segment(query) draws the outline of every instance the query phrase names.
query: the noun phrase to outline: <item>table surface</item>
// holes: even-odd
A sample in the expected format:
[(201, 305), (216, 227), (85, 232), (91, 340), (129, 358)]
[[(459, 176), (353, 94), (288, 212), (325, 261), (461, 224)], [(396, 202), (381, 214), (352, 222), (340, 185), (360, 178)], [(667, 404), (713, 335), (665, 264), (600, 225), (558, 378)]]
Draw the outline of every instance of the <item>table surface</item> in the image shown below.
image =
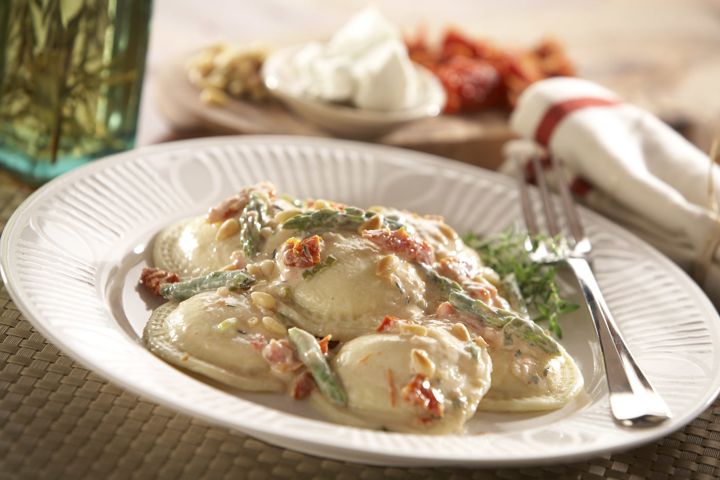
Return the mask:
[[(577, 463), (538, 468), (483, 470), (373, 467), (322, 459), (275, 447), (239, 433), (179, 414), (121, 389), (80, 366), (47, 341), (24, 319), (0, 284), (0, 478), (200, 478), (377, 479), (604, 478), (720, 478), (720, 400), (684, 429), (645, 447)], [(680, 108), (705, 122), (720, 118), (720, 91), (716, 88), (698, 101), (699, 86), (717, 71), (720, 37), (718, 3), (699, 0), (653, 2), (652, 15), (648, 14), (649, 1), (623, 2), (616, 0), (480, 1), (397, 0), (381, 4), (386, 14), (406, 27), (432, 21), (457, 25), (469, 31), (482, 31), (487, 36), (528, 43), (548, 30), (569, 41), (571, 53), (582, 58), (581, 67), (588, 77), (618, 81), (618, 71), (630, 71), (619, 84), (632, 99), (668, 109)], [(166, 61), (212, 41), (227, 39), (239, 41), (292, 38), (327, 33), (365, 3), (352, 0), (264, 0), (260, 2), (225, 0), (156, 0), (138, 140), (140, 146), (178, 137), (153, 104), (153, 75)], [(31, 190), (0, 173), (0, 228)], [(643, 97), (644, 85), (664, 81), (668, 94), (660, 99)], [(666, 79), (657, 72), (685, 71), (679, 78)], [(635, 54), (639, 49), (646, 53), (639, 71)], [(684, 55), (686, 45), (693, 45), (693, 55)], [(668, 37), (665, 42), (655, 42), (658, 37)], [(698, 137), (701, 144), (709, 139)]]

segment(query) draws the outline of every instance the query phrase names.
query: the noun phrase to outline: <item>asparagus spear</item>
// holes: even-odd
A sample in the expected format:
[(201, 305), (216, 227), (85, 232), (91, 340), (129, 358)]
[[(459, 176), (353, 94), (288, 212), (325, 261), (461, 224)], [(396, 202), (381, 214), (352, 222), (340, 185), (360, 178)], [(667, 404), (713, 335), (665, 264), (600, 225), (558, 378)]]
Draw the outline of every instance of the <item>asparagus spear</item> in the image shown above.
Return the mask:
[[(283, 229), (308, 231), (315, 230), (322, 230), (345, 229), (356, 230), (365, 222), (378, 214), (374, 212), (366, 211), (353, 207), (346, 207), (342, 210), (324, 209), (302, 213), (290, 219), (283, 224)], [(383, 224), (391, 230), (397, 230), (403, 226), (401, 222), (393, 216), (389, 217), (383, 217)]]
[(260, 232), (262, 226), (266, 223), (267, 209), (267, 205), (255, 195), (250, 195), (250, 198), (239, 218), (240, 226), (240, 236), (242, 248), (247, 258), (250, 259), (258, 252), (262, 238)]
[(514, 273), (510, 273), (502, 278), (502, 284), (504, 296), (509, 302), (512, 308), (523, 316), (523, 317), (530, 318), (528, 310), (527, 304), (521, 293), (519, 284)]
[(356, 229), (362, 225), (367, 219), (364, 212), (358, 209), (348, 208), (343, 211), (328, 209), (323, 209), (315, 211), (302, 213), (291, 218), (283, 224), (283, 229), (308, 231), (322, 229)]
[(169, 300), (181, 301), (191, 297), (200, 292), (215, 289), (224, 286), (233, 291), (245, 289), (249, 287), (255, 282), (255, 278), (249, 274), (244, 270), (235, 270), (231, 271), (221, 271), (213, 272), (207, 275), (176, 283), (168, 283), (161, 285), (160, 290), (161, 295)]
[(428, 265), (423, 263), (416, 264), (419, 268), (431, 282), (438, 286), (442, 292), (449, 295), (452, 291), (458, 291), (462, 292), (463, 288), (456, 282), (440, 274)]
[(301, 361), (309, 370), (318, 386), (319, 390), (331, 401), (337, 405), (344, 406), (347, 404), (347, 395), (339, 380), (331, 369), (315, 337), (309, 333), (296, 327), (293, 327), (288, 330), (288, 338), (290, 342), (296, 350)]
[(456, 308), (477, 318), (488, 326), (501, 329), (508, 343), (512, 343), (512, 337), (516, 336), (524, 340), (530, 345), (535, 346), (549, 354), (559, 354), (559, 349), (557, 343), (539, 326), (533, 322), (507, 310), (491, 307), (481, 300), (472, 298), (463, 291), (454, 291), (449, 294), (449, 302)]
[(418, 264), (423, 273), (447, 295), (450, 303), (456, 308), (477, 318), (485, 324), (492, 327), (502, 329), (507, 341), (511, 343), (513, 334), (523, 339), (529, 344), (537, 347), (550, 354), (556, 354), (560, 352), (555, 341), (547, 335), (543, 329), (533, 322), (514, 313), (506, 310), (491, 307), (480, 300), (469, 296), (458, 283), (438, 273), (428, 265)]

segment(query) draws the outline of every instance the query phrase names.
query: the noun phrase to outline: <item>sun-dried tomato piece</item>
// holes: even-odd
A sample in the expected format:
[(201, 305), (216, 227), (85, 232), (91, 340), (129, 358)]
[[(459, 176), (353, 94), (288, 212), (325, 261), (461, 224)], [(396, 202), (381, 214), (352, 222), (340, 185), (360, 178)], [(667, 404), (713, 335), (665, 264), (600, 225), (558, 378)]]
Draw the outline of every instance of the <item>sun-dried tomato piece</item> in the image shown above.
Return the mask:
[(427, 243), (421, 240), (411, 237), (403, 227), (399, 229), (392, 231), (386, 229), (372, 230), (366, 230), (362, 232), (363, 237), (367, 239), (379, 247), (385, 252), (391, 252), (406, 260), (431, 265), (434, 261), (434, 253), (432, 247)]
[(329, 349), (329, 344), (332, 337), (332, 335), (328, 334), (320, 340), (319, 339), (318, 343), (323, 354), (327, 354)]
[(149, 291), (155, 295), (160, 296), (160, 288), (163, 283), (175, 283), (181, 281), (177, 274), (156, 268), (151, 268), (145, 267), (142, 272), (139, 283)]
[(262, 356), (270, 365), (272, 369), (282, 372), (295, 371), (303, 365), (295, 354), (295, 350), (289, 344), (288, 340), (284, 339), (278, 340), (272, 338), (262, 350)]
[(497, 288), (493, 285), (489, 283), (469, 281), (471, 282), (462, 283), (465, 291), (473, 298), (482, 300), (485, 303), (494, 307), (503, 307), (502, 301), (500, 302)]
[(376, 332), (381, 333), (386, 331), (392, 328), (397, 321), (399, 320), (397, 317), (386, 315), (383, 320), (378, 327), (377, 326)]
[(421, 27), (413, 37), (407, 37), (405, 41), (409, 56), (412, 61), (431, 69), (436, 62), (436, 53), (429, 47), (427, 39), (427, 30)]
[(444, 112), (448, 113), (469, 112), (503, 106), (505, 102), (504, 86), (502, 78), (497, 69), (489, 62), (464, 56), (455, 56), (447, 62), (434, 68), (434, 72), (445, 88), (447, 96), (447, 100)]
[(491, 47), (488, 43), (477, 40), (470, 39), (455, 29), (451, 29), (446, 32), (441, 44), (440, 57), (440, 61), (447, 61), (456, 57), (461, 56), (472, 58), (486, 59), (492, 56)]
[(231, 262), (223, 267), (223, 270), (235, 270), (244, 268), (248, 264), (247, 258), (245, 254), (242, 250), (236, 250), (231, 253), (230, 258)]
[(468, 261), (456, 256), (451, 256), (443, 258), (439, 261), (439, 265), (437, 269), (438, 273), (455, 281), (461, 283), (473, 279), (478, 273), (477, 267)]
[(286, 266), (290, 267), (307, 268), (317, 265), (321, 260), (320, 254), (325, 243), (319, 235), (314, 235), (300, 240), (296, 238), (291, 238), (286, 241), (284, 247), (283, 260)]
[(541, 68), (544, 74), (548, 76), (574, 76), (576, 73), (574, 66), (559, 41), (553, 38), (545, 38), (533, 49), (533, 53), (538, 59)]
[(429, 380), (426, 375), (416, 374), (406, 386), (402, 389), (402, 396), (403, 400), (410, 403), (418, 406), (435, 418), (441, 418), (444, 413), (444, 408), (443, 404), (444, 398), (443, 394), (438, 389), (432, 388)]
[(431, 70), (440, 80), (446, 92), (447, 100), (444, 113), (461, 113), (494, 108), (511, 109), (524, 89), (534, 81), (557, 75), (572, 76), (576, 72), (560, 43), (552, 39), (545, 39), (533, 49), (504, 49), (486, 40), (472, 38), (463, 34), (456, 30), (451, 29), (446, 31), (438, 47), (433, 49), (429, 44), (425, 33), (422, 29), (415, 37), (406, 40), (409, 55), (411, 59)]
[(546, 77), (542, 71), (537, 59), (531, 55), (527, 54), (508, 54), (498, 68), (503, 79), (505, 86), (506, 98), (509, 105), (514, 107), (520, 95), (529, 85)]
[(206, 216), (206, 221), (210, 223), (220, 222), (238, 215), (244, 209), (248, 202), (249, 198), (247, 193), (241, 192), (241, 193), (227, 198), (217, 205), (210, 208)]
[(260, 353), (262, 352), (265, 347), (268, 343), (268, 342), (265, 336), (261, 334), (252, 334), (247, 336), (249, 342), (253, 349)]
[(268, 182), (261, 182), (255, 185), (244, 187), (240, 192), (225, 199), (217, 205), (210, 208), (206, 216), (206, 222), (211, 223), (220, 222), (239, 215), (248, 203), (252, 193), (262, 193), (271, 201), (276, 198), (275, 187)]
[(300, 400), (305, 398), (309, 396), (315, 386), (314, 380), (311, 374), (307, 370), (299, 375), (295, 378), (291, 389), (292, 393), (292, 397), (296, 400)]
[(443, 302), (436, 308), (436, 315), (441, 318), (446, 319), (453, 317), (457, 312), (454, 306), (448, 302)]

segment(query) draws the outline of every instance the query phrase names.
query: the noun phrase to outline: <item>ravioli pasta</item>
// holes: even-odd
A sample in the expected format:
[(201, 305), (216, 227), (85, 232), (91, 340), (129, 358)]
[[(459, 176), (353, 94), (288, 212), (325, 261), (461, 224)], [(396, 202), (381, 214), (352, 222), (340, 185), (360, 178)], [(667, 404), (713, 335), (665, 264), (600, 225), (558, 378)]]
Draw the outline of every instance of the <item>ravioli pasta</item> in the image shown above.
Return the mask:
[(284, 391), (298, 400), (308, 399), (326, 418), (339, 423), (404, 432), (443, 434), (463, 431), (468, 421), (481, 411), (519, 412), (560, 409), (582, 391), (583, 379), (576, 363), (558, 343), (522, 313), (512, 310), (499, 279), (442, 219), (379, 206), (364, 210), (321, 199), (298, 200), (276, 194), (271, 185), (264, 183), (247, 187), (211, 209), (206, 216), (187, 219), (158, 233), (153, 249), (155, 266), (144, 271), (140, 283), (170, 301), (155, 309), (144, 331), (144, 341), (151, 351), (168, 362), (236, 388), (255, 391)]

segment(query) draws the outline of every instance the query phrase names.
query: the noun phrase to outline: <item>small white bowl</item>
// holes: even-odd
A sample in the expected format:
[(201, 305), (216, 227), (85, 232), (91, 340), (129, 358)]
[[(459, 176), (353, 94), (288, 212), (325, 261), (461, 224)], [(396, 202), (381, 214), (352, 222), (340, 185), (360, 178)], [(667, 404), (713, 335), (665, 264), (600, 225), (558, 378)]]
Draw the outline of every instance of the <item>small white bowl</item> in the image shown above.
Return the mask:
[(293, 111), (310, 122), (336, 135), (348, 138), (373, 138), (383, 135), (408, 122), (437, 116), (441, 113), (446, 101), (445, 91), (437, 78), (427, 69), (417, 64), (413, 64), (418, 74), (420, 84), (421, 98), (417, 105), (404, 109), (387, 111), (363, 109), (328, 102), (304, 95), (298, 91), (292, 65), (292, 59), (302, 47), (295, 46), (278, 50), (268, 57), (264, 63), (262, 71), (263, 80), (269, 91), (282, 101)]

